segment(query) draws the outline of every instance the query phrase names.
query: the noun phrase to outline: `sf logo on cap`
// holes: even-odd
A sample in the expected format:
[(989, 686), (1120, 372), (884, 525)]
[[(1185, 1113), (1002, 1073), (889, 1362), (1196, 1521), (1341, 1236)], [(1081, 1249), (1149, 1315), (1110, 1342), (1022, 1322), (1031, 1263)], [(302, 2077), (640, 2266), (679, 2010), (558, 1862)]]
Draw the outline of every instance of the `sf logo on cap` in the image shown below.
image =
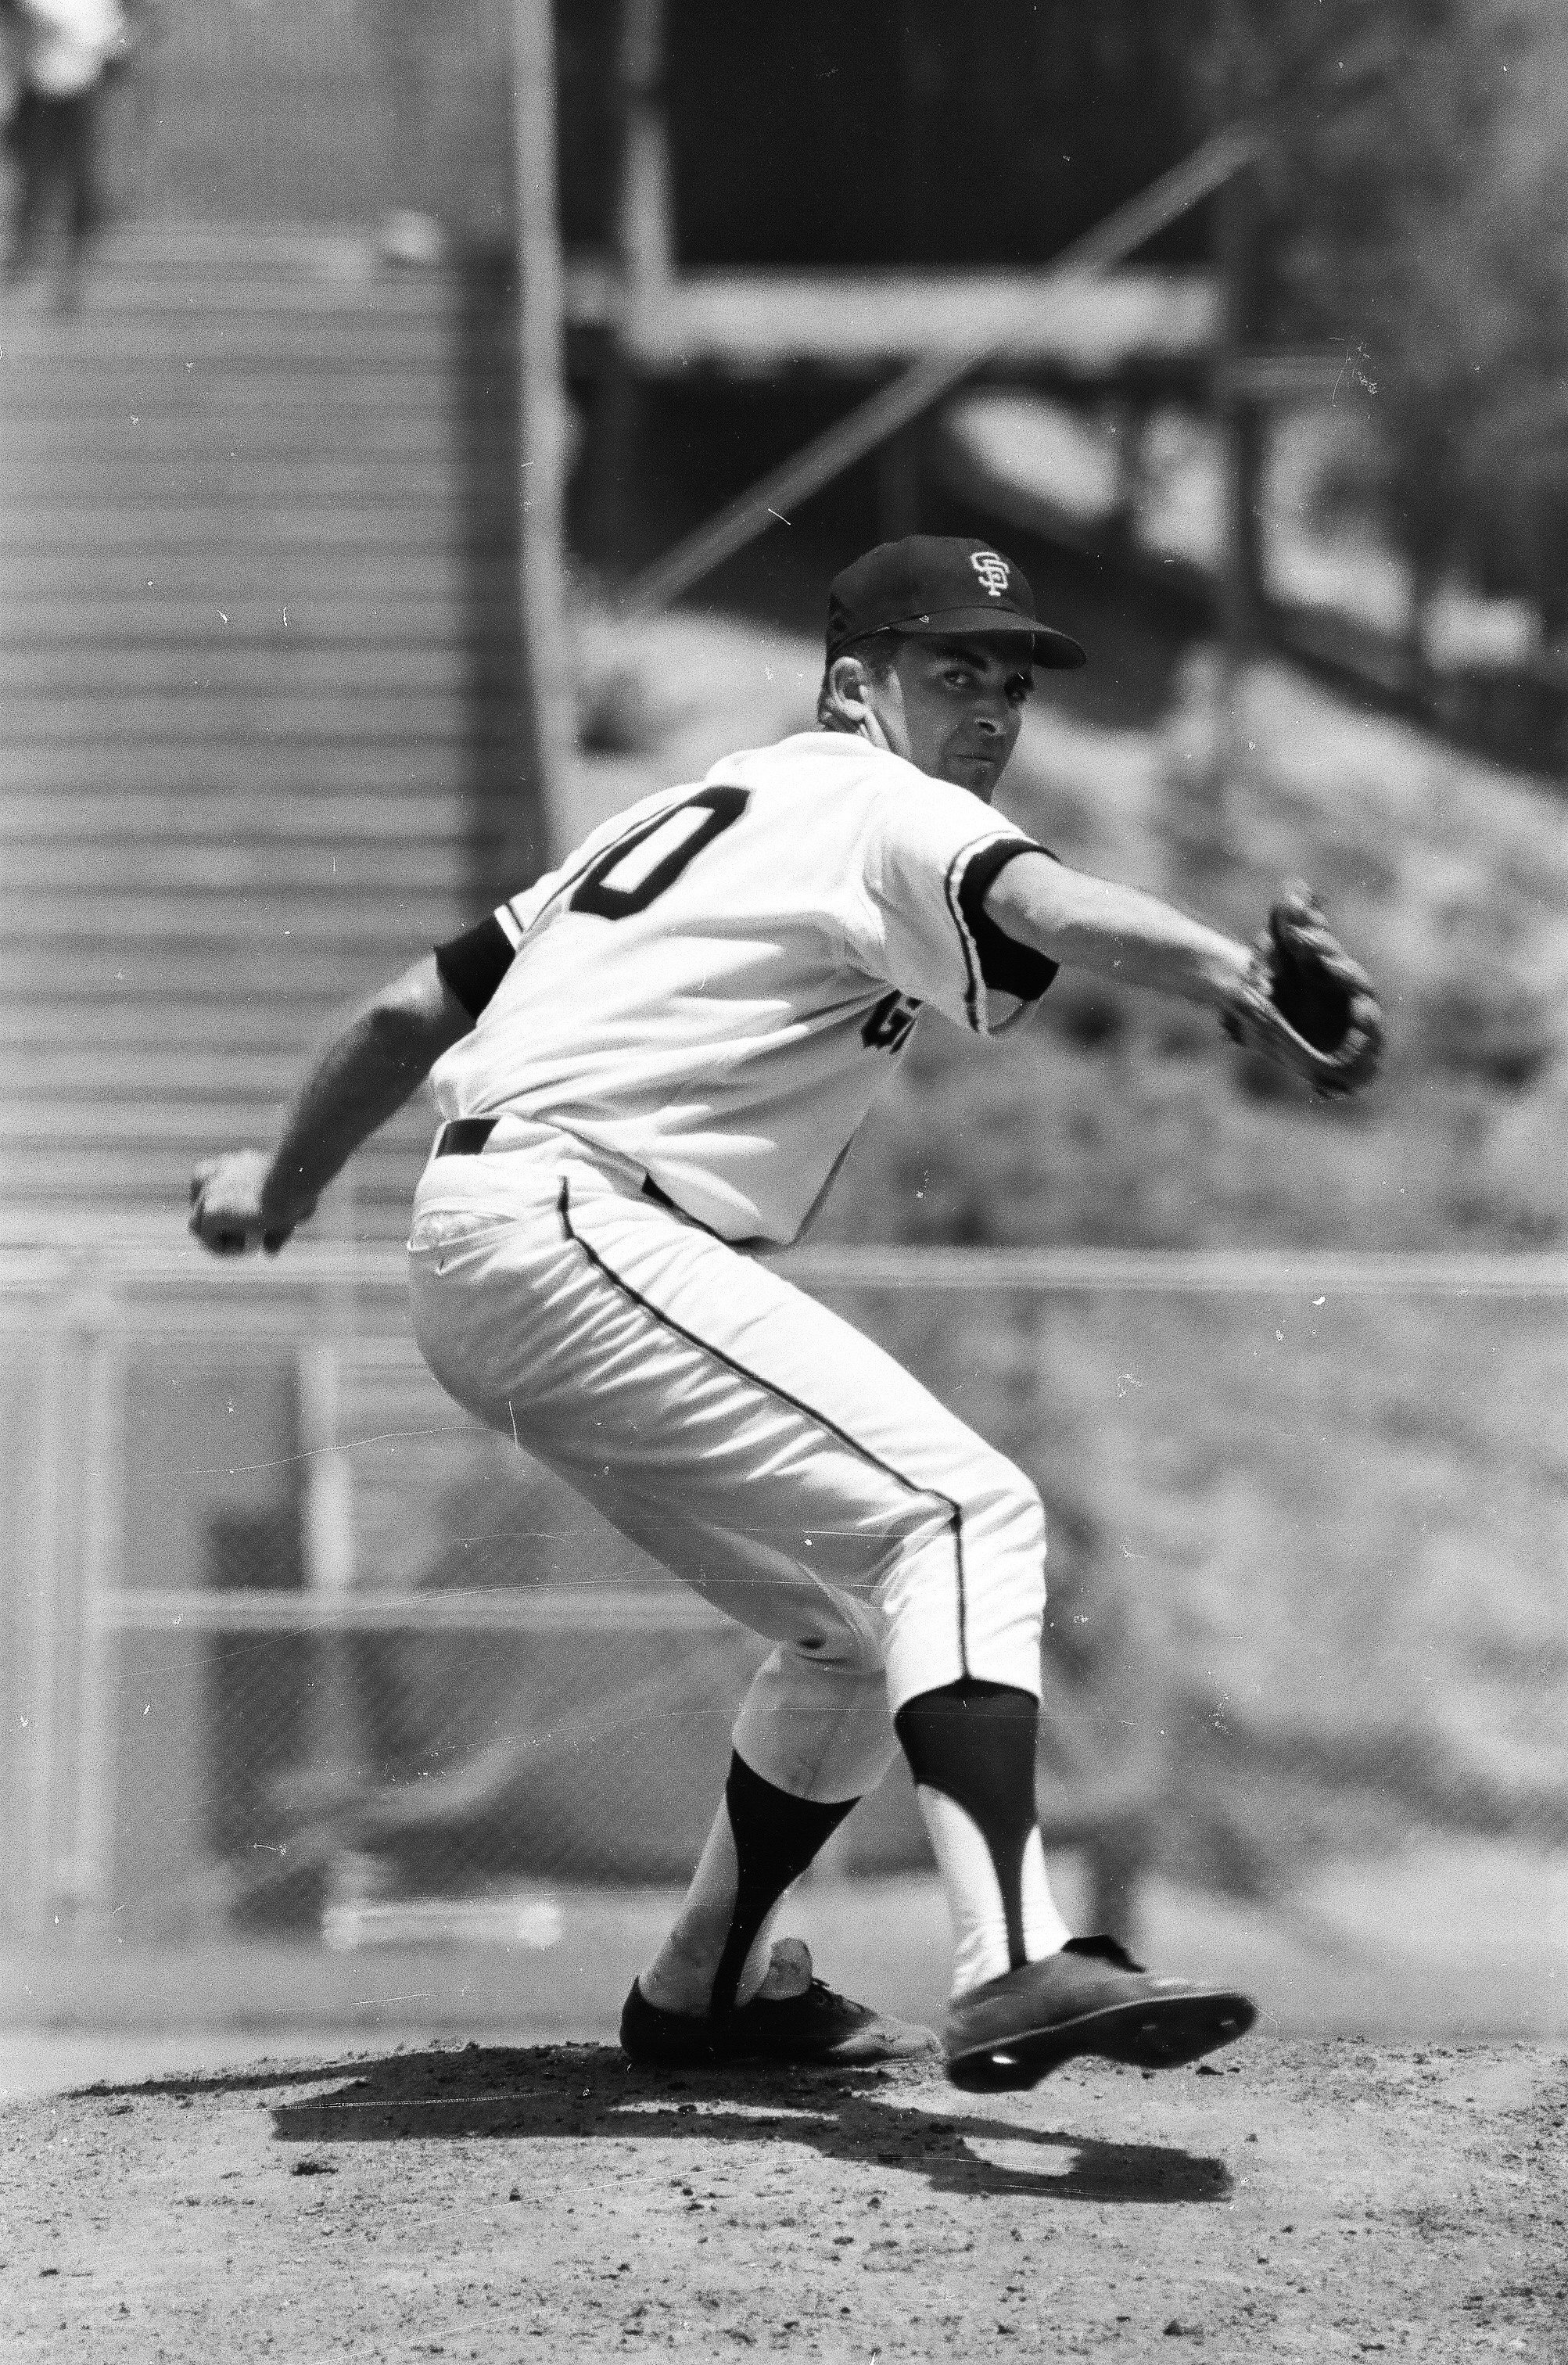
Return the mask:
[(993, 551), (980, 550), (971, 554), (970, 562), (988, 595), (998, 600), (1006, 592), (1009, 581), (1009, 564)]

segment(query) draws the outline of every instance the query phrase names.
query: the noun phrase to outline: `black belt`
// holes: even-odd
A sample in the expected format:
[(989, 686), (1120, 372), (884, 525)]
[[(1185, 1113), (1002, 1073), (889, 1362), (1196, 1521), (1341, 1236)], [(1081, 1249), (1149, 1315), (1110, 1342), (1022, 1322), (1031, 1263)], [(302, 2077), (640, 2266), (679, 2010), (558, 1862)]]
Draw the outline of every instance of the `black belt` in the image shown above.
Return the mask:
[[(475, 1155), (482, 1151), (499, 1120), (496, 1116), (448, 1120), (441, 1128), (437, 1136), (432, 1155), (436, 1157)], [(686, 1212), (648, 1176), (644, 1175), (641, 1186), (643, 1195), (678, 1216)]]
[(433, 1156), (473, 1155), (482, 1150), (499, 1120), (495, 1117), (474, 1117), (446, 1122), (440, 1129), (433, 1150)]

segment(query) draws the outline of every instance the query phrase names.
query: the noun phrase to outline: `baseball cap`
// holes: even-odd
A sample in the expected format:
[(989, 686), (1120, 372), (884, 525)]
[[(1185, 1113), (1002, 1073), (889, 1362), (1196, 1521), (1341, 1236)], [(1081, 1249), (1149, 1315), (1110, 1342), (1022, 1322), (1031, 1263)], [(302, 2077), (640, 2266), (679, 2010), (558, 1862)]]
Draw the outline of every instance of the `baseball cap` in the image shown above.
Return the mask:
[(968, 536), (914, 535), (874, 547), (839, 573), (829, 586), (826, 655), (829, 661), (854, 642), (883, 630), (917, 637), (1028, 637), (1033, 663), (1047, 667), (1070, 668), (1086, 663), (1086, 652), (1071, 636), (1037, 622), (1029, 581), (1013, 563), (988, 544)]

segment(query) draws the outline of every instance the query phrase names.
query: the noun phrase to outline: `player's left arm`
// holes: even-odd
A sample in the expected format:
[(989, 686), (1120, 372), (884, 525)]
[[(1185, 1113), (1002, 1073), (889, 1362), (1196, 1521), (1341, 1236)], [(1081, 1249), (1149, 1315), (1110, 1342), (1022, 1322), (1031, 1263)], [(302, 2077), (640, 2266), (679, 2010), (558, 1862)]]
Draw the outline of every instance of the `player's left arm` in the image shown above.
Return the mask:
[(991, 883), (983, 908), (996, 927), (1059, 963), (1075, 965), (1216, 1008), (1227, 1035), (1301, 1079), (1321, 1098), (1337, 1100), (1363, 1090), (1377, 1074), (1383, 1048), (1383, 1022), (1376, 992), (1366, 971), (1335, 937), (1312, 891), (1300, 882), (1288, 882), (1271, 905), (1258, 941), (1249, 948), (1160, 900), (1071, 869), (1032, 851), (1011, 859)]
[(1189, 916), (1157, 896), (1071, 869), (1044, 853), (1020, 853), (1001, 869), (987, 891), (983, 908), (1001, 932), (1063, 966), (1096, 970), (1124, 982), (1224, 1010), (1229, 1006), (1246, 978), (1252, 954), (1248, 947)]
[(439, 1058), (475, 1024), (430, 954), (377, 992), (319, 1053), (294, 1095), (272, 1149), (238, 1149), (198, 1168), (192, 1181), (189, 1227), (203, 1245), (218, 1254), (241, 1254), (259, 1244), (274, 1254), (314, 1209), (320, 1194), (358, 1148), (411, 1098)]

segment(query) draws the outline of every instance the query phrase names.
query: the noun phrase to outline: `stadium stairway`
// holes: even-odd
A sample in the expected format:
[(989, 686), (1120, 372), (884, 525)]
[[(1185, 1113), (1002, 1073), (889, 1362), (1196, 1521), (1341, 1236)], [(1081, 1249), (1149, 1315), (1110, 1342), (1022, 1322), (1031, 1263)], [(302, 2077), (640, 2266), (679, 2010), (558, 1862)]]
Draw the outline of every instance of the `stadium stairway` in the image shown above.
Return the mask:
[[(514, 739), (516, 465), (510, 307), (493, 272), (378, 273), (365, 240), (308, 232), (138, 229), (116, 234), (97, 257), (78, 310), (57, 314), (29, 288), (4, 298), (0, 334), (0, 1227), (8, 1238), (163, 1234), (178, 1224), (193, 1160), (270, 1130), (303, 1052), (344, 1005), (479, 911), (527, 838)], [(422, 1096), (353, 1166), (321, 1220), (341, 1234), (398, 1237), (432, 1120)]]

